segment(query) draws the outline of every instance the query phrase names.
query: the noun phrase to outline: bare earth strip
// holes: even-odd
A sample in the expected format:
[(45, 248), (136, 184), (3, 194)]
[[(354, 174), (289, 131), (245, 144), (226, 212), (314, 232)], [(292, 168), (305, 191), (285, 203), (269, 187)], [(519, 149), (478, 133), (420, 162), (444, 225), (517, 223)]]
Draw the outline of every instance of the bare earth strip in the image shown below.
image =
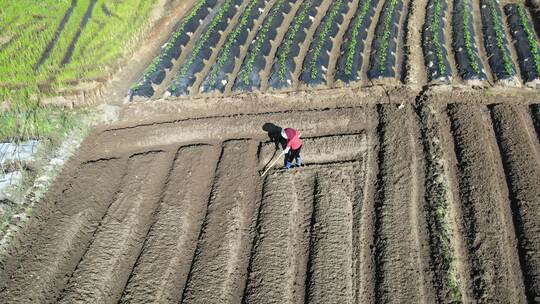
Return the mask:
[(495, 105), (491, 112), (501, 152), (506, 175), (509, 184), (511, 201), (511, 207), (514, 218), (514, 223), (519, 241), (521, 266), (524, 271), (528, 302), (532, 303), (540, 301), (540, 168), (540, 162), (535, 151), (534, 144), (531, 140), (537, 140), (528, 135), (527, 129), (523, 120), (524, 118), (515, 106), (505, 105)]
[(479, 303), (526, 303), (523, 284), (517, 280), (521, 277), (521, 270), (512, 266), (517, 253), (509, 244), (515, 228), (506, 224), (503, 212), (509, 212), (509, 203), (502, 195), (496, 169), (496, 164), (488, 137), (489, 133), (483, 125), (481, 108), (473, 106), (457, 105), (449, 105), (448, 110), (454, 141), (459, 170), (458, 175), (459, 188), (466, 232), (466, 238), (473, 278), (474, 296)]
[[(303, 251), (301, 247), (302, 237), (302, 226), (304, 219), (305, 202), (299, 199), (300, 183), (294, 182), (304, 177), (299, 174), (292, 175), (277, 171), (266, 179), (264, 187), (264, 195), (259, 212), (257, 230), (258, 234), (254, 245), (250, 265), (250, 272), (245, 299), (245, 303), (285, 303), (304, 303), (299, 298), (295, 285), (298, 272), (306, 258), (301, 255)], [(313, 191), (308, 187), (308, 191)]]
[(121, 303), (178, 303), (182, 296), (183, 287), (186, 283), (196, 247), (199, 234), (206, 211), (215, 169), (219, 152), (212, 146), (188, 146), (180, 149), (177, 155), (171, 175), (166, 185), (166, 189), (153, 225), (124, 293)]
[(312, 221), (314, 224), (311, 231), (310, 257), (306, 290), (308, 303), (353, 303), (352, 243), (353, 211), (352, 193), (353, 187), (351, 177), (354, 176), (350, 167), (346, 167), (336, 170), (329, 170), (324, 173), (317, 174), (315, 192), (313, 217)]
[(152, 124), (106, 131), (101, 134), (95, 143), (102, 147), (93, 151), (96, 159), (128, 152), (131, 150), (143, 152), (156, 146), (167, 145), (179, 145), (214, 141), (219, 138), (250, 138), (263, 137), (266, 133), (261, 129), (265, 123), (271, 122), (280, 126), (288, 126), (302, 130), (303, 137), (309, 137), (311, 133), (321, 136), (346, 133), (350, 130), (361, 130), (371, 127), (371, 120), (361, 108), (352, 109), (345, 108), (333, 110), (296, 112), (285, 113), (270, 113), (262, 115), (243, 115), (204, 119), (198, 119), (159, 124)]
[[(110, 160), (84, 164), (78, 171), (77, 176), (56, 200), (52, 213), (49, 218), (42, 218), (41, 210), (36, 212), (36, 221), (29, 224), (27, 231), (32, 238), (26, 241), (18, 250), (11, 265), (19, 265), (14, 269), (6, 269), (3, 264), (1, 271), (6, 275), (6, 280), (0, 283), (0, 299), (4, 299), (3, 303), (44, 302), (53, 302), (64, 287), (70, 275), (74, 270), (84, 253), (109, 206), (118, 187), (124, 171), (124, 162), (119, 160)], [(89, 188), (96, 190), (90, 193), (85, 190)], [(47, 225), (43, 225), (39, 220), (46, 220)], [(88, 195), (81, 196), (81, 192)]]
[(418, 169), (413, 159), (413, 149), (410, 134), (414, 131), (411, 125), (412, 121), (411, 108), (407, 107), (401, 110), (394, 105), (386, 105), (379, 108), (380, 125), (379, 182), (379, 194), (376, 200), (376, 219), (375, 223), (376, 243), (376, 300), (382, 303), (396, 303), (400, 302), (417, 303), (426, 301), (427, 290), (432, 288), (424, 285), (423, 267), (419, 263), (419, 256), (425, 256), (419, 252), (427, 248), (418, 248), (419, 231), (425, 231), (426, 227), (412, 227), (417, 222), (416, 213), (419, 187), (415, 181), (415, 173)]
[(424, 196), (427, 221), (430, 237), (431, 257), (425, 257), (431, 260), (431, 266), (434, 272), (434, 282), (437, 292), (437, 302), (442, 303), (471, 302), (468, 294), (470, 289), (469, 271), (465, 269), (466, 263), (463, 263), (464, 257), (463, 243), (457, 222), (461, 217), (461, 213), (456, 202), (455, 179), (450, 155), (453, 151), (452, 144), (447, 142), (450, 135), (445, 131), (448, 127), (440, 117), (441, 108), (430, 105), (423, 105), (417, 110), (421, 120), (422, 140), (424, 147), (425, 171), (425, 192)]
[[(375, 263), (373, 254), (374, 242), (375, 201), (378, 171), (377, 155), (378, 149), (378, 137), (375, 129), (367, 132), (367, 149), (362, 169), (365, 172), (361, 175), (364, 180), (363, 184), (362, 196), (358, 196), (357, 200), (353, 209), (355, 215), (353, 226), (353, 248), (356, 261), (354, 261), (356, 274), (354, 282), (355, 286), (355, 296), (354, 303), (371, 303), (375, 302)], [(372, 117), (376, 117), (376, 107), (370, 107), (368, 111)], [(355, 233), (358, 233), (358, 240), (355, 239)]]
[(218, 167), (206, 218), (189, 279), (183, 296), (182, 303), (239, 303), (242, 297), (246, 279), (252, 238), (251, 221), (255, 214), (256, 208), (256, 186), (254, 186), (257, 145), (251, 141), (229, 141), (224, 144), (222, 155)]
[(133, 266), (140, 251), (151, 224), (152, 215), (157, 205), (162, 186), (168, 174), (173, 155), (166, 153), (150, 153), (131, 157), (128, 167), (128, 176), (123, 182), (121, 192), (109, 209), (90, 247), (70, 279), (69, 284), (58, 303), (117, 303), (122, 295), (122, 291), (129, 277)]

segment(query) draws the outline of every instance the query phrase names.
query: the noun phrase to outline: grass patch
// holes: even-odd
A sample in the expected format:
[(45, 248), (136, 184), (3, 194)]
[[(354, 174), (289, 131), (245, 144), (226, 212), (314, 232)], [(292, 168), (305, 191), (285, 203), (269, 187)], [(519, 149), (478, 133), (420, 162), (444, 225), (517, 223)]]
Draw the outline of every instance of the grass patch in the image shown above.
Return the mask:
[[(0, 56), (0, 127), (0, 140), (6, 141), (45, 138), (55, 139), (61, 137), (77, 123), (77, 115), (65, 109), (41, 106), (39, 101), (54, 96), (64, 90), (72, 88), (81, 82), (107, 79), (118, 67), (119, 59), (124, 58), (133, 51), (147, 27), (152, 7), (158, 0), (127, 0), (121, 1), (93, 0), (43, 0), (39, 1), (25, 0), (10, 1), (0, 0), (0, 37), (10, 37), (1, 47)], [(107, 10), (102, 9), (106, 5)]]
[(32, 90), (18, 90), (15, 94), (10, 96), (7, 104), (8, 108), (4, 111), (0, 113), (0, 141), (24, 141), (30, 139), (40, 139), (47, 138), (53, 140), (58, 140), (77, 125), (80, 118), (90, 111), (84, 108), (75, 111), (58, 107), (46, 106), (40, 105), (37, 97), (31, 94)]

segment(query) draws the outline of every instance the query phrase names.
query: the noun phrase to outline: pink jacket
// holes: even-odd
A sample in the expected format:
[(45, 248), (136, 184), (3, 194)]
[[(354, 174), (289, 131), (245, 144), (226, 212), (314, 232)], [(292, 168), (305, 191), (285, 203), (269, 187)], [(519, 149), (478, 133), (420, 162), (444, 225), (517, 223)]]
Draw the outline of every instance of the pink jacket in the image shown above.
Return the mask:
[(284, 130), (287, 136), (287, 147), (289, 147), (293, 150), (296, 150), (302, 146), (302, 142), (300, 139), (301, 133), (294, 129), (290, 128), (285, 128)]

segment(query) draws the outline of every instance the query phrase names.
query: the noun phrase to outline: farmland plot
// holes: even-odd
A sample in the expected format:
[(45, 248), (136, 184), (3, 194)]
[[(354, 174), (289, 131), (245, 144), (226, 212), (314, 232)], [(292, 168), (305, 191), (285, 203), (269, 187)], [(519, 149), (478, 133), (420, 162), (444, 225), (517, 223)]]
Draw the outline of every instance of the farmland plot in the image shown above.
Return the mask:
[[(163, 85), (168, 87), (168, 94), (143, 88), (140, 83), (132, 87), (131, 94), (144, 89), (143, 97), (157, 99), (165, 97), (200, 96), (229, 96), (256, 91), (265, 92), (291, 91), (380, 85), (407, 86), (463, 85), (471, 87), (519, 87), (523, 85), (534, 88), (539, 82), (539, 43), (532, 18), (534, 8), (519, 4), (503, 4), (495, 0), (424, 0), (363, 0), (339, 1), (317, 0), (293, 1), (276, 0), (272, 1), (239, 0), (235, 2), (235, 18), (222, 19), (223, 13), (209, 14), (205, 23), (213, 22), (207, 30), (214, 35), (210, 38), (204, 34), (196, 39), (197, 43), (181, 49), (187, 59), (179, 62), (179, 73)], [(171, 64), (159, 69), (153, 63), (148, 70), (161, 82)], [(207, 12), (214, 5), (210, 2), (200, 6)], [(188, 16), (198, 16), (197, 5)], [(148, 82), (149, 77), (143, 76), (140, 80)]]
[[(355, 303), (359, 298), (366, 302), (426, 302), (533, 303), (539, 298), (538, 279), (539, 180), (538, 105), (431, 103), (425, 99), (418, 106), (391, 104), (352, 105), (347, 107), (250, 112), (243, 108), (233, 114), (197, 117), (171, 116), (169, 106), (162, 108), (168, 119), (146, 124), (144, 111), (114, 125), (105, 126), (92, 133), (33, 216), (0, 258), (0, 296), (5, 303), (35, 302), (166, 303)], [(279, 126), (290, 126), (303, 130), (303, 166), (286, 171), (277, 166), (262, 178), (259, 173), (279, 154), (279, 143), (268, 140), (281, 132)]]

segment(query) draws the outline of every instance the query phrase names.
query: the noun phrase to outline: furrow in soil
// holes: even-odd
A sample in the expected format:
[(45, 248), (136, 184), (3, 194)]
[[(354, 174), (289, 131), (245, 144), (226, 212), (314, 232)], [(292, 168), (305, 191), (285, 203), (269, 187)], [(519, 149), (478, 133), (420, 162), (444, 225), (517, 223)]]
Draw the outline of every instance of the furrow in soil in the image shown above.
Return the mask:
[(169, 153), (148, 153), (130, 157), (127, 175), (123, 181), (120, 192), (106, 214), (94, 239), (72, 276), (66, 289), (60, 298), (59, 303), (117, 303), (120, 297), (141, 249), (151, 224), (152, 216), (157, 206), (162, 187), (167, 177), (174, 156)]
[(453, 17), (454, 11), (454, 1), (446, 0), (447, 7), (444, 22), (444, 35), (445, 43), (444, 47), (448, 52), (447, 59), (451, 70), (449, 74), (452, 83), (457, 83), (460, 77), (456, 77), (458, 74), (457, 67), (457, 63), (453, 51), (454, 51), (452, 42), (453, 36), (453, 24), (452, 26), (454, 15)]
[(515, 248), (511, 246), (515, 237), (513, 224), (506, 222), (505, 213), (510, 214), (508, 198), (503, 195), (505, 190), (499, 179), (498, 165), (490, 139), (491, 133), (483, 119), (483, 108), (476, 106), (452, 104), (447, 107), (454, 141), (458, 167), (457, 175), (463, 215), (463, 222), (473, 285), (473, 296), (478, 303), (526, 303), (521, 273), (519, 266), (515, 262), (517, 255)]
[[(54, 302), (59, 293), (65, 286), (69, 277), (74, 270), (90, 243), (93, 235), (111, 203), (114, 195), (118, 188), (125, 168), (125, 162), (120, 160), (105, 160), (82, 165), (74, 179), (69, 182), (69, 186), (62, 191), (58, 197), (53, 197), (42, 205), (54, 204), (51, 210), (38, 209), (34, 215), (35, 219), (30, 222), (25, 232), (31, 236), (20, 248), (16, 248), (14, 252), (9, 252), (16, 258), (9, 264), (18, 266), (11, 271), (2, 267), (2, 272), (6, 271), (6, 281), (0, 283), (0, 302), (7, 303), (14, 303), (31, 302), (35, 303)], [(49, 217), (41, 213), (51, 212)]]
[(191, 271), (183, 296), (182, 303), (239, 303), (242, 297), (246, 281), (252, 238), (252, 221), (257, 209), (257, 185), (253, 183), (258, 179), (255, 173), (257, 145), (251, 141), (230, 141), (225, 143), (216, 173), (216, 179), (213, 187), (207, 214), (203, 226)]
[(125, 290), (121, 303), (178, 303), (182, 296), (183, 287), (186, 283), (191, 264), (195, 251), (199, 234), (206, 211), (219, 151), (211, 146), (188, 146), (180, 149), (178, 153), (162, 200), (153, 225)]
[[(375, 200), (376, 192), (376, 186), (378, 171), (377, 154), (378, 140), (377, 131), (374, 129), (367, 132), (367, 145), (368, 149), (365, 155), (365, 161), (363, 161), (361, 178), (365, 181), (356, 187), (363, 189), (357, 192), (358, 196), (353, 208), (353, 243), (354, 257), (353, 262), (356, 263), (353, 271), (357, 271), (353, 283), (355, 286), (355, 294), (354, 303), (371, 303), (375, 302), (375, 264), (373, 255), (374, 241)], [(368, 111), (370, 116), (377, 117), (376, 107), (370, 107)], [(358, 234), (357, 239), (355, 234)]]
[(516, 232), (518, 237), (520, 262), (524, 275), (527, 298), (529, 303), (537, 302), (540, 298), (540, 216), (540, 162), (536, 153), (533, 140), (529, 135), (524, 121), (526, 118), (515, 105), (497, 105), (492, 107), (491, 113), (497, 138), (510, 191), (511, 207)]
[(490, 83), (493, 83), (494, 79), (492, 74), (491, 67), (488, 62), (488, 56), (486, 52), (483, 33), (482, 28), (482, 22), (481, 18), (480, 5), (481, 5), (480, 0), (473, 0), (472, 4), (473, 10), (473, 15), (474, 31), (477, 38), (477, 44), (478, 54), (486, 75), (487, 79)]
[(310, 256), (306, 290), (308, 303), (353, 303), (353, 287), (352, 256), (353, 198), (351, 194), (353, 189), (352, 168), (346, 167), (340, 170), (323, 169), (317, 174), (315, 186), (313, 212), (310, 246)]
[(380, 139), (379, 166), (380, 170), (378, 183), (379, 193), (376, 199), (376, 219), (375, 223), (376, 243), (376, 300), (381, 303), (390, 303), (399, 302), (418, 303), (426, 301), (430, 286), (425, 286), (423, 268), (418, 259), (423, 257), (425, 248), (419, 246), (420, 233), (425, 231), (426, 227), (413, 227), (420, 222), (416, 217), (420, 216), (419, 211), (419, 187), (416, 174), (418, 170), (413, 147), (414, 143), (410, 136), (414, 131), (412, 127), (411, 107), (406, 107), (400, 110), (396, 105), (388, 105), (379, 107)]
[(426, 257), (434, 271), (434, 283), (436, 287), (437, 303), (451, 303), (470, 302), (467, 292), (470, 288), (468, 277), (470, 273), (465, 268), (461, 260), (463, 256), (463, 241), (457, 223), (459, 211), (456, 207), (456, 197), (454, 181), (451, 169), (451, 164), (448, 160), (451, 149), (445, 137), (443, 124), (440, 115), (440, 108), (433, 105), (423, 105), (418, 108), (418, 113), (421, 123), (422, 140), (424, 148), (425, 170), (425, 192), (424, 196), (427, 222), (430, 240), (431, 257)]
[(250, 263), (250, 272), (243, 303), (304, 303), (304, 286), (307, 257), (306, 245), (308, 241), (304, 234), (310, 223), (310, 217), (306, 217), (306, 210), (309, 210), (308, 205), (312, 204), (312, 200), (305, 200), (313, 191), (308, 174), (292, 173), (277, 170), (266, 179), (264, 187), (264, 195), (260, 208), (257, 229), (257, 234)]
[[(130, 128), (106, 131), (96, 140), (96, 144), (101, 146), (100, 150), (92, 151), (93, 157), (97, 159), (112, 155), (124, 154), (132, 149), (139, 151), (147, 151), (153, 147), (164, 145), (182, 145), (186, 144), (208, 142), (219, 138), (223, 139), (246, 138), (255, 138), (265, 136), (261, 129), (266, 123), (271, 122), (280, 126), (288, 126), (302, 130), (303, 137), (309, 137), (312, 133), (320, 136), (349, 133), (353, 130), (370, 129), (372, 123), (361, 107), (355, 109), (342, 109), (318, 111), (290, 112), (285, 115), (281, 113), (271, 113), (263, 115), (246, 115), (230, 116), (213, 119), (198, 119), (159, 124), (152, 124)], [(220, 128), (214, 128), (217, 124)], [(333, 119), (325, 119), (329, 117)]]

